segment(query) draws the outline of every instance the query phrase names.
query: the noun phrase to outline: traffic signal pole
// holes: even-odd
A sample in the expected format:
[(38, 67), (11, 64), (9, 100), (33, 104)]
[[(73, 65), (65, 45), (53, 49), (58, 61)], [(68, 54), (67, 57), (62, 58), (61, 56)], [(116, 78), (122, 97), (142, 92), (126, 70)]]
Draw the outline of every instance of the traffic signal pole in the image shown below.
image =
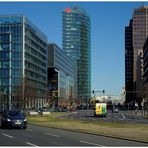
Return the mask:
[(93, 90), (92, 92), (94, 95), (95, 97), (95, 93), (103, 93), (104, 95), (105, 91), (106, 90), (98, 91)]

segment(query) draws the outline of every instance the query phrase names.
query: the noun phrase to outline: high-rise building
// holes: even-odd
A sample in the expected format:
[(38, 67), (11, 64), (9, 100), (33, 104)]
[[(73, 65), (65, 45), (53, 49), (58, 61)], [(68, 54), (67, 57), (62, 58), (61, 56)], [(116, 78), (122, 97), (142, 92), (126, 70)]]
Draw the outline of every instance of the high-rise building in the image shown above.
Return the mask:
[(126, 103), (132, 101), (134, 98), (132, 93), (128, 93), (128, 92), (132, 92), (133, 90), (133, 51), (132, 36), (132, 20), (130, 20), (129, 26), (126, 26), (125, 29), (125, 83), (126, 93), (127, 91), (126, 96)]
[(76, 66), (73, 60), (68, 56), (67, 56), (65, 52), (61, 49), (54, 43), (50, 44), (49, 43), (48, 50), (48, 87), (50, 94), (50, 102), (56, 106), (70, 105), (69, 103), (77, 103), (76, 83)]
[(137, 59), (136, 68), (137, 66), (136, 73), (136, 78), (137, 76), (136, 81), (136, 102), (139, 102), (139, 106), (140, 105), (142, 101), (144, 96), (143, 95), (143, 73), (144, 75), (143, 70), (143, 51), (139, 51)]
[(147, 107), (148, 105), (148, 36), (145, 42), (143, 52), (144, 53), (143, 56), (144, 68), (143, 71), (144, 69), (143, 73), (144, 71), (143, 78), (143, 96), (146, 103), (147, 101)]
[(90, 18), (88, 14), (87, 14), (85, 10), (79, 7), (73, 7), (69, 8), (65, 8), (62, 14), (62, 45), (63, 49), (66, 53), (69, 56), (74, 60), (75, 60), (77, 67), (77, 92), (79, 100), (85, 100), (90, 99), (91, 95), (91, 54), (90, 35)]
[[(139, 92), (141, 91), (142, 93), (143, 81), (142, 83), (143, 79), (143, 49), (144, 43), (148, 34), (148, 20), (147, 22), (148, 16), (148, 6), (140, 6), (140, 7), (135, 9), (133, 13), (132, 21), (132, 25), (130, 25), (132, 32), (132, 37), (131, 35), (132, 43), (131, 50), (133, 53), (133, 57), (130, 58), (133, 58), (133, 61), (130, 65), (126, 60), (125, 66), (126, 64), (126, 68), (125, 72), (129, 67), (133, 67), (133, 70), (131, 70), (133, 73), (133, 84), (130, 85), (134, 88), (132, 89), (134, 90), (130, 91), (128, 89), (127, 87), (126, 90), (127, 94), (131, 93), (132, 95), (132, 99), (130, 99), (126, 98), (126, 101), (129, 102), (132, 100), (135, 101), (137, 101), (137, 96), (139, 98), (139, 94), (137, 94), (138, 90)], [(126, 77), (126, 81), (128, 81), (128, 77)], [(141, 94), (141, 99), (139, 99), (138, 100), (142, 100), (142, 96)], [(127, 42), (127, 40), (125, 40), (125, 45)], [(126, 50), (127, 52), (127, 48), (125, 46)], [(127, 76), (127, 74), (125, 75)], [(130, 51), (130, 48), (129, 49)], [(139, 57), (140, 56), (142, 57)], [(140, 60), (142, 61), (139, 61)], [(142, 65), (139, 65), (140, 64)]]
[(135, 89), (134, 89), (136, 96), (136, 101), (140, 103), (143, 99), (143, 65), (143, 49), (144, 43), (147, 37), (148, 33), (148, 20), (147, 22), (148, 16), (148, 6), (142, 6), (137, 9), (134, 10), (133, 17), (133, 81)]
[(19, 109), (36, 107), (42, 107), (46, 100), (47, 78), (47, 37), (30, 21), (26, 17), (22, 15), (1, 15), (0, 18), (0, 109)]

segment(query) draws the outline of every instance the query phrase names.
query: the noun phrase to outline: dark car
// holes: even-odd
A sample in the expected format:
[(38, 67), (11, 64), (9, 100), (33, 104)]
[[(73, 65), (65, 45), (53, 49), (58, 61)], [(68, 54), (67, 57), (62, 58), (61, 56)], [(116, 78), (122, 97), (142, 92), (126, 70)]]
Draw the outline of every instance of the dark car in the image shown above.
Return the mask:
[(11, 128), (16, 127), (26, 129), (27, 127), (27, 120), (21, 111), (7, 110), (9, 111), (4, 111), (2, 115), (1, 122), (1, 126), (2, 128), (6, 128), (10, 127)]

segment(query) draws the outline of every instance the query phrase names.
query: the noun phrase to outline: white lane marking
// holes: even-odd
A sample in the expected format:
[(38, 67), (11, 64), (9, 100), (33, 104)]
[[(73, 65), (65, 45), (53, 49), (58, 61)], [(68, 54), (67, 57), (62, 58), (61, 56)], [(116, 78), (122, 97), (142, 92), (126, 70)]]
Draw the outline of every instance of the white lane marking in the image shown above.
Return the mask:
[(61, 136), (49, 133), (43, 133), (50, 136), (59, 137)]
[(29, 142), (25, 142), (27, 144), (35, 147), (39, 147), (38, 146)]
[(33, 131), (34, 130), (28, 129), (25, 130), (29, 131)]
[(98, 144), (85, 141), (79, 141), (82, 143), (88, 144), (96, 146), (105, 147), (102, 145)]
[(125, 119), (125, 117), (123, 113), (121, 112), (122, 117)]
[(13, 136), (9, 135), (3, 133), (2, 135), (3, 135), (10, 138), (15, 138)]

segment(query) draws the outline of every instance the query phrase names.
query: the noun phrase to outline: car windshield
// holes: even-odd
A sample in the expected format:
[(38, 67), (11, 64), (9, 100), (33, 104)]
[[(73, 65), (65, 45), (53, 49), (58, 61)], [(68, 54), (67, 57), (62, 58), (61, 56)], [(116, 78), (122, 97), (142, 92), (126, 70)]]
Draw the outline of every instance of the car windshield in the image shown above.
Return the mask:
[(17, 111), (9, 111), (8, 113), (7, 111), (7, 116), (12, 117), (17, 117), (15, 116), (19, 117), (17, 116), (22, 117), (23, 115), (21, 112)]

